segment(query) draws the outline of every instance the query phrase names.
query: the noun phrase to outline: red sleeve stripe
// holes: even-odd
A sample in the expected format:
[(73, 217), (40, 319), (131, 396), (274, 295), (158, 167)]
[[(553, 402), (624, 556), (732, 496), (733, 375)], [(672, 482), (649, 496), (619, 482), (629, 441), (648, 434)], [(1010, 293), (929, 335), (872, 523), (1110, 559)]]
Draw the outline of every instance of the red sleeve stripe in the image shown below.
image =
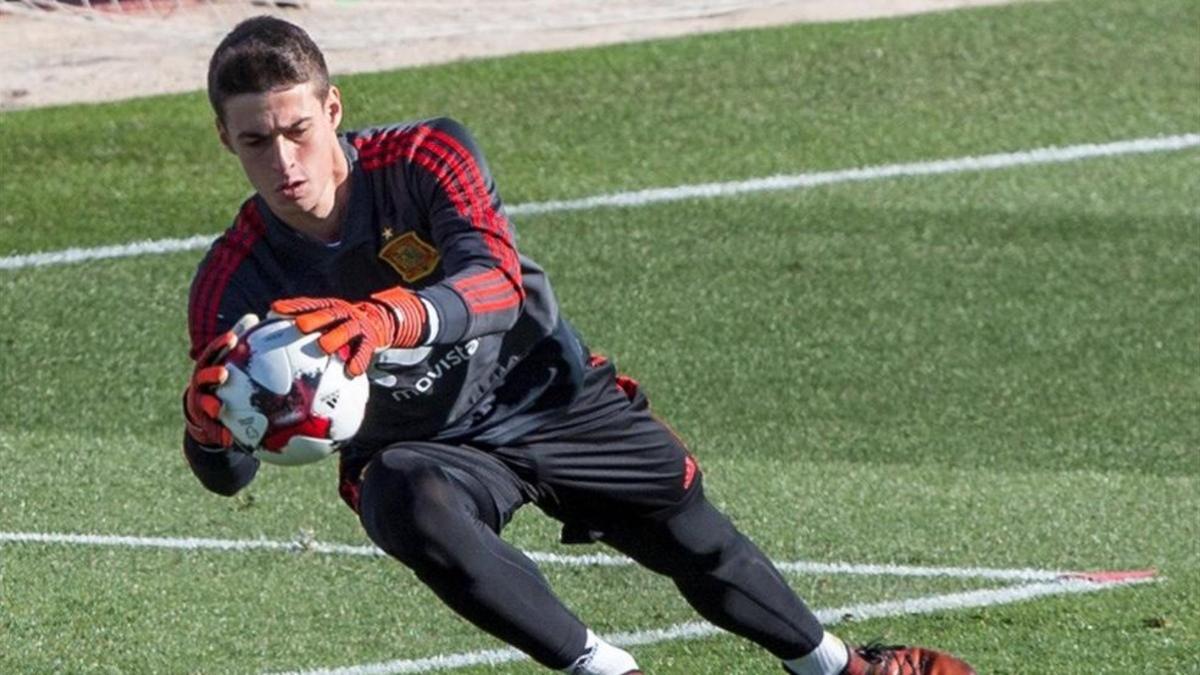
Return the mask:
[(430, 152), (447, 164), (451, 171), (462, 180), (467, 192), (467, 197), (471, 204), (476, 206), (474, 223), (481, 228), (489, 226), (489, 219), (494, 212), (484, 179), (472, 155), (451, 136), (439, 130), (430, 128), (427, 135), (428, 142), (422, 143), (422, 149)]
[[(499, 267), (479, 275), (486, 275), (502, 294), (496, 298), (483, 298), (472, 294), (468, 288), (460, 288), (456, 285), (471, 311), (478, 314), (506, 310), (519, 305), (523, 296), (523, 288)], [(454, 182), (454, 178), (444, 174), (444, 167), (426, 154), (414, 152), (410, 159), (435, 175), (460, 214), (469, 218), (470, 206), (464, 202), (462, 191)], [(490, 232), (483, 230), (480, 235), (487, 241), (491, 241)], [(489, 249), (495, 257), (495, 247), (489, 244)], [(519, 266), (515, 266), (517, 279), (519, 279)], [(477, 220), (471, 223), (478, 228)], [(515, 253), (511, 259), (516, 262)], [(419, 148), (415, 150), (426, 150)]]
[(253, 246), (265, 233), (265, 225), (255, 203), (252, 199), (243, 208), (234, 226), (221, 240), (205, 268), (193, 294), (189, 308), (189, 320), (191, 331), (193, 356), (209, 342), (216, 337), (220, 302), (233, 274), (249, 254)]
[(481, 171), (473, 156), (459, 141), (446, 133), (429, 127), (419, 127), (415, 129), (386, 131), (374, 137), (357, 139), (356, 144), (360, 151), (360, 163), (366, 169), (373, 169), (388, 165), (402, 158), (419, 165), (433, 175), (459, 213), (478, 230), (490, 253), (509, 282), (510, 288), (523, 298), (524, 292), (520, 277), (520, 263), (513, 243), (511, 229), (505, 217), (494, 207)]
[[(454, 202), (457, 210), (476, 227), (480, 227), (485, 223), (488, 203), (486, 188), (475, 164), (463, 160), (463, 155), (470, 156), (459, 144), (455, 155), (428, 141), (437, 135), (448, 136), (429, 127), (422, 126), (412, 129), (387, 130), (376, 136), (357, 139), (356, 144), (360, 151), (360, 164), (367, 170), (374, 170), (392, 164), (401, 159), (418, 163), (435, 175)], [(424, 152), (431, 156), (435, 165), (440, 161), (445, 163), (446, 167), (437, 167), (420, 161), (419, 152)], [(450, 176), (458, 185), (449, 184), (446, 179)], [(467, 192), (467, 200), (463, 199), (463, 192)]]
[(520, 281), (520, 266), (512, 236), (512, 229), (504, 215), (494, 208), (485, 180), (473, 155), (454, 137), (440, 130), (434, 129), (430, 135), (432, 139), (444, 145), (461, 160), (465, 166), (475, 198), (483, 207), (483, 222), (476, 224), (488, 235), (485, 239), (492, 253), (501, 264), (501, 269), (505, 271), (513, 281), (514, 286), (523, 292)]
[[(470, 152), (453, 136), (430, 127), (418, 127), (414, 129), (386, 131), (374, 137), (357, 139), (356, 145), (360, 148), (360, 165), (369, 170), (388, 165), (402, 158), (419, 164), (434, 174), (455, 205), (456, 210), (484, 234), (484, 238), (491, 254), (519, 288), (520, 269), (507, 220), (493, 206), (482, 173)], [(421, 151), (432, 157), (432, 162), (422, 161)]]
[(472, 311), (480, 313), (507, 309), (519, 305), (520, 297), (513, 289), (507, 278), (498, 270), (490, 270), (476, 275), (455, 281), (453, 286), (463, 297)]
[[(471, 294), (471, 285), (460, 289), (456, 283), (455, 287), (463, 296), (470, 310), (476, 313), (500, 311), (519, 305), (523, 296), (523, 288), (515, 284), (510, 276), (501, 268), (494, 268), (478, 276), (487, 276), (486, 281), (496, 289), (489, 295), (494, 296), (488, 300), (500, 299), (500, 302), (485, 302), (480, 296)], [(460, 213), (465, 213), (468, 207), (463, 205), (461, 191), (452, 183), (443, 183), (447, 193), (455, 204)], [(424, 154), (414, 154), (414, 161), (432, 172), (438, 171), (441, 167)], [(487, 241), (489, 233), (485, 231), (480, 233)], [(519, 279), (519, 266), (516, 273)], [(470, 276), (468, 280), (476, 278)]]
[(371, 136), (361, 136), (356, 138), (354, 143), (359, 152), (359, 162), (364, 170), (373, 171), (393, 164), (398, 160), (411, 153), (416, 135), (416, 131), (412, 129), (390, 129)]
[(465, 296), (468, 306), (472, 312), (479, 313), (483, 313), (506, 310), (515, 307), (519, 305), (520, 297), (510, 291), (502, 295), (479, 296), (473, 295)]
[(455, 281), (454, 285), (457, 290), (464, 291), (491, 286), (504, 283), (505, 278), (502, 272), (497, 269), (492, 269)]
[[(438, 149), (425, 144), (429, 129), (423, 127), (416, 130), (390, 130), (373, 137), (357, 139), (356, 144), (360, 149), (360, 163), (366, 170), (374, 170), (391, 164), (401, 159), (419, 165), (435, 177), (458, 213), (477, 229), (482, 221), (482, 212), (477, 217), (474, 203), (464, 200), (464, 190), (461, 185), (463, 175), (460, 170), (451, 175), (447, 169), (455, 168), (444, 152), (438, 153)], [(438, 161), (446, 161), (448, 167), (441, 166)]]
[(519, 299), (514, 293), (510, 298), (502, 301), (488, 302), (469, 302), (469, 306), (472, 312), (479, 314), (504, 311), (508, 310), (519, 305)]

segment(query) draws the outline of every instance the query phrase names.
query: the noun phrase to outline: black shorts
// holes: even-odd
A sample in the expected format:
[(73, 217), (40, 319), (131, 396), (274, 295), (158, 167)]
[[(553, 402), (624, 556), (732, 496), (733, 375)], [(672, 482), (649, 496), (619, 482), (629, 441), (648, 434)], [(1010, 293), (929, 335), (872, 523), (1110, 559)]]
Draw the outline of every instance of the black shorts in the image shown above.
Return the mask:
[[(594, 357), (589, 365), (580, 394), (563, 413), (511, 443), (498, 447), (407, 441), (382, 448), (374, 457), (398, 446), (434, 460), (469, 497), (481, 519), (498, 533), (521, 505), (532, 502), (564, 524), (563, 540), (571, 543), (598, 539), (610, 524), (635, 519), (664, 519), (681, 510), (701, 492), (701, 473), (694, 458), (676, 434), (650, 412), (648, 400), (633, 380), (619, 375), (608, 361)], [(363, 472), (370, 470), (371, 458), (362, 456), (342, 461), (340, 492), (350, 506), (358, 511), (358, 492)]]

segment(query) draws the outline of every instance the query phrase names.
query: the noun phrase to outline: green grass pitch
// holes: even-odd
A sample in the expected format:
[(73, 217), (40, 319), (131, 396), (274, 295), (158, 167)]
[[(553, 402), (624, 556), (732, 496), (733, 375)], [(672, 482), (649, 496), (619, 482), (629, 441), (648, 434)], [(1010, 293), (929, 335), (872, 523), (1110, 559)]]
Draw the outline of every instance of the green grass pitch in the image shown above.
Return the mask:
[[(932, 643), (963, 654), (983, 673), (1200, 673), (1200, 151), (1195, 149), (1045, 165), (516, 218), (522, 248), (548, 268), (566, 312), (598, 349), (644, 383), (657, 410), (688, 440), (703, 464), (709, 493), (775, 560), (1077, 570), (1156, 567), (1159, 583), (1014, 603), (845, 623), (836, 630), (849, 640)], [(1200, 132), (1200, 6), (1189, 0), (1069, 0), (859, 23), (786, 27), (341, 78), (351, 127), (442, 114), (461, 119), (477, 133), (509, 204), (669, 186)], [(333, 462), (292, 470), (268, 467), (242, 496), (227, 500), (204, 492), (180, 458), (179, 394), (186, 377), (185, 296), (199, 251), (0, 271), (0, 532), (287, 541), (299, 536), (360, 547), (367, 540), (335, 494)], [(385, 558), (260, 550), (238, 552), (0, 541), (0, 673), (241, 673), (338, 667), (501, 648), (444, 609), (405, 569)], [(0, 114), (0, 256), (218, 232), (248, 191), (234, 160), (218, 148), (205, 98), (198, 94)], [(550, 581), (595, 629), (608, 633), (659, 629), (697, 619), (666, 582), (636, 568), (544, 566)], [(1005, 586), (994, 581), (788, 573), (795, 586), (815, 608), (843, 607)], [(639, 646), (635, 654), (654, 675), (776, 673), (772, 659), (738, 638), (720, 635)], [(521, 513), (506, 536), (525, 549), (564, 554), (604, 551), (556, 546), (554, 525), (531, 508)], [(459, 673), (533, 673), (529, 662), (459, 668)]]

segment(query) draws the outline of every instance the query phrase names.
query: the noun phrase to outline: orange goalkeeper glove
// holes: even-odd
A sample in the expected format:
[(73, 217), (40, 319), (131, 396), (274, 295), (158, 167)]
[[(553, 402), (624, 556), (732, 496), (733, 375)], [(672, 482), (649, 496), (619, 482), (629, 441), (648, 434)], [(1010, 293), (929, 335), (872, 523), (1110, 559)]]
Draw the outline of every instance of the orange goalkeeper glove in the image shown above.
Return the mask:
[(423, 302), (415, 295), (404, 288), (396, 287), (372, 295), (368, 300), (356, 303), (336, 298), (294, 298), (275, 301), (271, 308), (273, 313), (293, 318), (298, 329), (305, 333), (320, 332), (319, 345), (327, 354), (335, 354), (344, 348), (350, 351), (346, 359), (346, 372), (351, 378), (365, 373), (374, 354), (378, 351), (392, 347), (411, 348), (419, 344), (425, 332), (426, 312)]
[(214, 338), (204, 349), (197, 359), (192, 376), (184, 393), (184, 409), (187, 434), (200, 445), (211, 447), (227, 448), (232, 445), (232, 434), (218, 419), (222, 403), (214, 392), (228, 377), (228, 372), (221, 362), (236, 345), (240, 336), (259, 322), (254, 314), (247, 314), (240, 319), (232, 329)]

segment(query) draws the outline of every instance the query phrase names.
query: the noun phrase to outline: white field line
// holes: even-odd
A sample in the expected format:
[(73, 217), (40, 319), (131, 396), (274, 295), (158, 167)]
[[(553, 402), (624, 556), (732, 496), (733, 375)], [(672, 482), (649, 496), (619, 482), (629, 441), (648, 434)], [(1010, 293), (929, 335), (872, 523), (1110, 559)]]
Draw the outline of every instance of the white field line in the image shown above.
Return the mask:
[(56, 251), (0, 257), (0, 270), (47, 266), (105, 259), (130, 257), (206, 249), (216, 238), (216, 235), (196, 235), (191, 237), (174, 239), (144, 240), (125, 244), (88, 248), (70, 248)]
[[(840, 183), (994, 170), (1014, 167), (1071, 162), (1086, 159), (1183, 150), (1200, 146), (1200, 133), (1144, 138), (1105, 143), (1042, 148), (1033, 150), (829, 171), (774, 176), (740, 181), (696, 184), (599, 195), (578, 199), (526, 203), (509, 206), (506, 211), (512, 215), (529, 215), (610, 207), (634, 207), (690, 199), (713, 198), (759, 192), (801, 189)], [(97, 260), (205, 249), (217, 235), (196, 235), (188, 238), (151, 240), (93, 248), (73, 248), (62, 250), (0, 257), (0, 271)]]
[[(1052, 595), (1092, 592), (1114, 587), (1157, 581), (1154, 577), (1130, 576), (1112, 581), (1096, 581), (1072, 577), (1073, 573), (1050, 570), (967, 567), (939, 567), (794, 561), (776, 563), (781, 570), (802, 573), (968, 578), (1023, 582), (1013, 586), (936, 595), (900, 600), (859, 604), (816, 610), (815, 615), (827, 627), (846, 621), (930, 613), (939, 611), (1006, 604)], [(376, 547), (319, 543), (305, 538), (295, 541), (152, 537), (25, 532), (0, 532), (0, 543), (56, 544), (186, 550), (250, 551), (263, 550), (362, 556), (384, 556)], [(526, 660), (527, 656), (512, 648), (505, 648), (300, 672), (299, 675), (374, 675), (427, 672)], [(676, 640), (697, 639), (719, 634), (721, 630), (705, 622), (689, 622), (664, 628), (608, 635), (606, 639), (615, 644), (628, 647)], [(530, 552), (532, 558), (540, 563), (574, 566), (612, 566), (633, 564), (627, 558), (604, 554), (576, 555)]]
[[(859, 620), (932, 613), (939, 611), (993, 606), (1024, 601), (1040, 597), (1067, 594), (1085, 593), (1150, 581), (1144, 579), (1124, 582), (1098, 583), (1076, 580), (1031, 583), (1008, 587), (928, 596), (902, 600), (859, 604), (817, 610), (815, 614), (824, 626), (831, 626), (850, 620)], [(491, 665), (524, 660), (529, 658), (515, 649), (507, 648), (436, 656), (409, 660), (399, 660), (326, 669), (291, 672), (287, 675), (387, 675), (448, 670), (480, 665)], [(697, 639), (720, 634), (722, 630), (705, 622), (689, 622), (664, 628), (606, 635), (606, 640), (619, 646), (627, 647), (679, 640)]]
[(697, 184), (603, 195), (575, 200), (542, 202), (519, 205), (509, 210), (515, 213), (528, 214), (581, 210), (602, 207), (631, 207), (696, 198), (714, 198), (748, 193), (799, 189), (840, 183), (994, 170), (1022, 166), (1062, 163), (1085, 159), (1180, 150), (1200, 146), (1200, 133), (1174, 136), (1145, 138), (1106, 143), (1044, 148), (1015, 152), (810, 173), (777, 176), (733, 182)]
[[(322, 543), (303, 539), (295, 541), (152, 537), (30, 532), (0, 532), (0, 543), (30, 543), (186, 550), (195, 551), (205, 550), (236, 551), (266, 550), (360, 556), (385, 556), (377, 547)], [(941, 567), (876, 564), (829, 563), (805, 561), (775, 562), (779, 570), (800, 574), (818, 574), (980, 579), (1032, 582), (1061, 580), (1071, 572), (1023, 568), (1011, 569), (980, 567)], [(570, 566), (626, 566), (634, 563), (623, 556), (601, 554), (569, 555), (541, 552), (525, 552), (531, 559), (542, 564)]]

